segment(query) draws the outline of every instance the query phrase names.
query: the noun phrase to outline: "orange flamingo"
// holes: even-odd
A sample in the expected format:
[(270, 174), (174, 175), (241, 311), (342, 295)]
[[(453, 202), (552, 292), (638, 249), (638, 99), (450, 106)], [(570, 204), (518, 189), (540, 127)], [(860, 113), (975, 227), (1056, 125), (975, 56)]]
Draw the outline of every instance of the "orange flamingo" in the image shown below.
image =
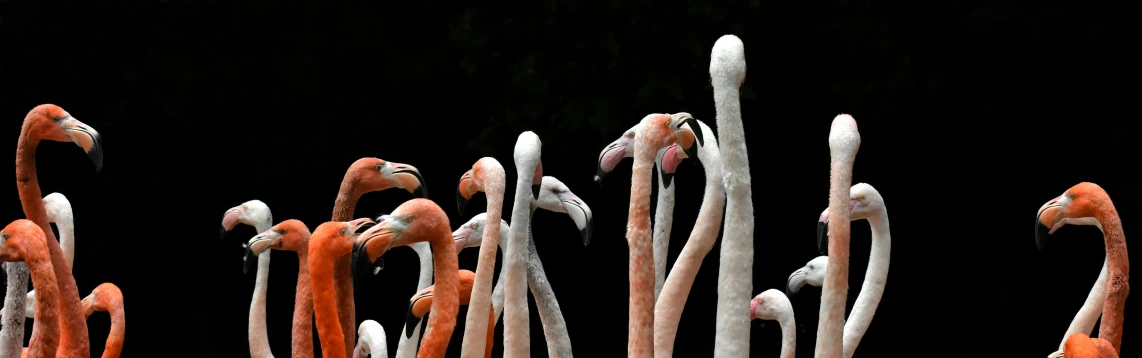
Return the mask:
[(1076, 358), (1118, 358), (1119, 356), (1113, 347), (1105, 340), (1096, 338), (1092, 339), (1086, 333), (1078, 332), (1069, 336), (1064, 342), (1063, 354), (1059, 357)]
[[(1114, 205), (1105, 190), (1096, 184), (1088, 182), (1082, 182), (1072, 187), (1061, 195), (1045, 203), (1038, 211), (1036, 219), (1036, 243), (1040, 249), (1045, 245), (1049, 236), (1060, 227), (1067, 224), (1069, 219), (1092, 218), (1098, 222), (1103, 230), (1107, 256), (1107, 271), (1106, 296), (1099, 333), (1100, 337), (1093, 340), (1106, 340), (1116, 352), (1120, 352), (1125, 303), (1129, 292), (1129, 263), (1126, 243), (1120, 218)], [(1064, 353), (1067, 358), (1071, 355)]]
[[(25, 319), (18, 317), (21, 305), (24, 306), (24, 317), (29, 318), (34, 318), (35, 310), (35, 290), (27, 291), (29, 277), (25, 264), (17, 262), (3, 264), (7, 267), (6, 271), (8, 282), (3, 315), (8, 318), (4, 319), (3, 327), (0, 331), (0, 358), (12, 358), (19, 357), (24, 350), (23, 343)], [(74, 223), (72, 209), (70, 203), (65, 196), (59, 193), (50, 193), (42, 199), (50, 222), (55, 223), (60, 233), (59, 239), (61, 248), (69, 265), (73, 267), (74, 249)], [(26, 291), (26, 296), (20, 293)]]
[(828, 218), (828, 260), (825, 279), (823, 285), (815, 353), (816, 357), (839, 358), (843, 356), (843, 331), (845, 323), (845, 308), (848, 289), (848, 276), (851, 217), (852, 212), (849, 205), (853, 166), (860, 143), (860, 137), (855, 120), (850, 115), (842, 114), (835, 117), (832, 123), (829, 138), (831, 162), (831, 170)]
[[(411, 332), (418, 325), (425, 315), (430, 313), (434, 298), (434, 286), (430, 286), (418, 292), (410, 300), (409, 310), (406, 320), (405, 328), (406, 332)], [(459, 290), (459, 301), (460, 305), (469, 305), (473, 286), (477, 274), (467, 270), (459, 270), (458, 273), (460, 285)], [(490, 358), (494, 340), (494, 329), (495, 321), (489, 317), (488, 326), (486, 332), (486, 343), (483, 357)], [(494, 314), (492, 310), (488, 310), (490, 316)]]
[[(337, 222), (349, 221), (352, 217), (357, 203), (362, 194), (394, 188), (405, 189), (415, 197), (428, 198), (424, 180), (416, 168), (406, 164), (385, 161), (377, 158), (366, 157), (356, 160), (346, 172), (336, 198), (331, 221)], [(350, 270), (351, 266), (349, 255), (336, 258), (334, 265), (335, 292), (339, 308), (339, 319), (347, 355), (352, 355), (351, 350), (356, 341), (354, 297)]]
[(26, 217), (40, 227), (45, 237), (59, 291), (57, 297), (60, 316), (59, 354), (69, 356), (90, 357), (90, 352), (86, 322), (75, 281), (60, 245), (51, 229), (39, 186), (36, 170), (35, 150), (42, 140), (75, 143), (86, 152), (92, 161), (97, 172), (102, 168), (102, 146), (99, 134), (91, 127), (77, 120), (59, 106), (52, 104), (43, 104), (32, 109), (25, 118), (18, 142), (16, 161), (16, 172), (18, 192)]
[[(664, 114), (650, 114), (643, 118), (640, 130), (635, 139), (636, 146), (632, 174), (632, 185), (629, 212), (629, 220), (627, 237), (630, 248), (629, 274), (630, 278), (630, 317), (628, 327), (628, 357), (653, 357), (654, 279), (654, 267), (651, 238), (649, 210), (652, 172), (656, 154), (660, 149), (679, 142), (681, 148), (691, 148), (696, 138), (701, 145), (703, 142), (700, 128), (692, 117), (679, 118)], [(690, 128), (681, 128), (683, 124), (690, 124)], [(512, 228), (517, 225), (513, 221)]]
[[(433, 329), (422, 338), (422, 344), (417, 357), (443, 357), (455, 326), (459, 305), (459, 285), (458, 266), (452, 232), (446, 215), (441, 208), (428, 199), (412, 199), (400, 205), (389, 215), (382, 216), (379, 223), (358, 236), (353, 245), (353, 264), (365, 261), (363, 267), (372, 266), (386, 252), (393, 247), (403, 246), (416, 242), (429, 242), (432, 248), (435, 280), (435, 293), (439, 293), (433, 303), (432, 308), (434, 313), (427, 324)], [(359, 279), (358, 270), (352, 270), (355, 279)]]
[(58, 290), (48, 248), (44, 231), (31, 220), (19, 219), (6, 226), (0, 233), (0, 262), (24, 262), (30, 274), (33, 285), (37, 290), (38, 298), (32, 336), (28, 349), (22, 352), (28, 357), (56, 357), (58, 351), (61, 356), (74, 356), (64, 355), (62, 350), (58, 350), (60, 343), (60, 330), (58, 302)]
[[(309, 245), (311, 234), (305, 224), (295, 219), (290, 219), (282, 222), (254, 237), (247, 243), (247, 259), (252, 255), (260, 257), (262, 253), (270, 249), (292, 251), (297, 254), (299, 262), (297, 284), (295, 292), (295, 303), (292, 332), (292, 356), (296, 358), (308, 358), (313, 357), (313, 340), (312, 336), (313, 316), (313, 301), (308, 261)], [(243, 270), (249, 270), (247, 265)]]
[(121, 290), (115, 285), (111, 283), (103, 283), (95, 288), (82, 302), (85, 312), (85, 316), (88, 317), (96, 311), (101, 311), (108, 312), (111, 317), (111, 329), (107, 338), (102, 358), (118, 358), (122, 350), (125, 338), (125, 317), (123, 297)]
[[(490, 353), (490, 340), (484, 348), (484, 337), (494, 330), (495, 322), (492, 311), (484, 311), (491, 306), (492, 280), (496, 258), (496, 251), (499, 245), (500, 227), (496, 225), (487, 225), (484, 229), (483, 237), (488, 237), (489, 244), (481, 247), (475, 276), (471, 288), (471, 295), (474, 301), (467, 314), (464, 337), (462, 343), (463, 357), (472, 357), (481, 352)], [(468, 200), (477, 192), (485, 192), (487, 197), (486, 214), (493, 222), (501, 220), (506, 180), (505, 170), (497, 160), (491, 157), (485, 157), (478, 160), (473, 167), (462, 175), (457, 190), (457, 204), (459, 213), (463, 216)], [(483, 321), (488, 317), (493, 317), (487, 321)]]
[(345, 358), (344, 335), (340, 322), (339, 306), (344, 307), (336, 300), (335, 281), (335, 262), (352, 251), (354, 234), (359, 229), (374, 222), (366, 217), (344, 222), (334, 221), (323, 223), (314, 230), (309, 243), (309, 255), (308, 260), (315, 320), (322, 350), (322, 358)]

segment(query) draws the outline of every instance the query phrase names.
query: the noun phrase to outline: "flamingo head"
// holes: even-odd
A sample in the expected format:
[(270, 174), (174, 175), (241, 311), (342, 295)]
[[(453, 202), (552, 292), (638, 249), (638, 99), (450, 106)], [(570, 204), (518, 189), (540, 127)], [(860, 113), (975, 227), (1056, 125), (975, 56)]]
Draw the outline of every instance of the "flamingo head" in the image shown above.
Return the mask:
[(66, 225), (64, 224), (74, 223), (72, 206), (67, 198), (62, 193), (54, 192), (42, 198), (47, 213), (52, 222), (54, 222), (58, 225)]
[[(484, 157), (477, 161), (470, 170), (466, 171), (461, 177), (457, 190), (456, 198), (458, 211), (460, 215), (464, 215), (469, 200), (478, 192), (482, 192), (486, 190), (485, 180), (504, 180), (503, 168), (494, 158), (488, 157)], [(489, 178), (490, 174), (494, 178)]]
[[(481, 213), (476, 215), (452, 233), (457, 254), (464, 248), (481, 246), (487, 217), (487, 213)], [(500, 237), (500, 242), (506, 242), (510, 227), (506, 221), (501, 218)]]
[(353, 185), (356, 195), (393, 188), (405, 189), (415, 197), (422, 198), (428, 197), (424, 179), (418, 170), (410, 165), (382, 160), (382, 159), (367, 157), (356, 160), (346, 172), (344, 184)]
[(352, 251), (354, 240), (358, 235), (361, 230), (377, 224), (369, 218), (360, 218), (349, 221), (332, 221), (321, 224), (314, 230), (310, 239), (309, 254), (332, 259), (344, 256)]
[[(358, 334), (359, 339), (354, 352), (354, 358), (364, 358), (371, 355), (373, 350), (384, 350), (387, 346), (376, 347), (372, 347), (372, 344), (376, 344), (381, 345), (385, 344), (386, 339), (386, 335), (382, 326), (374, 320), (365, 320), (359, 325)], [(380, 356), (379, 354), (374, 356)]]
[(777, 320), (779, 315), (792, 312), (791, 304), (787, 296), (777, 289), (769, 289), (757, 295), (751, 301), (750, 320), (758, 319), (767, 320)]
[(553, 177), (547, 176), (543, 177), (539, 198), (532, 206), (554, 212), (565, 213), (570, 216), (576, 225), (581, 235), (584, 246), (588, 245), (591, 239), (592, 223), (592, 212), (588, 205), (581, 199), (569, 190), (565, 184)]
[(787, 280), (787, 295), (791, 296), (796, 293), (806, 284), (820, 288), (823, 284), (828, 263), (828, 256), (818, 256), (810, 261), (803, 267), (793, 272)]
[[(377, 275), (383, 268), (383, 254), (392, 248), (433, 239), (437, 236), (444, 236), (450, 233), (447, 217), (439, 206), (427, 199), (412, 199), (400, 205), (390, 214), (378, 217), (376, 225), (361, 233), (354, 241), (351, 260), (351, 269), (355, 286), (359, 286), (362, 276), (366, 275), (362, 270), (368, 270)], [(439, 245), (444, 248), (455, 248), (449, 245)], [(433, 251), (440, 249), (434, 243)]]
[[(854, 185), (850, 189), (850, 198), (849, 202), (850, 220), (856, 220), (867, 219), (885, 212), (885, 208), (883, 198), (879, 192), (873, 187), (866, 183), (859, 183)], [(828, 255), (828, 234), (829, 208), (827, 208), (820, 214), (817, 230), (817, 242), (819, 251), (821, 255)]]
[(1083, 182), (1072, 187), (1059, 196), (1042, 205), (1037, 212), (1036, 223), (1036, 241), (1038, 248), (1044, 247), (1050, 235), (1065, 224), (1086, 225), (1096, 226), (1101, 230), (1101, 224), (1096, 217), (1098, 211), (1108, 206), (1113, 207), (1106, 192), (1096, 184), (1088, 182)]
[(597, 174), (594, 179), (598, 185), (602, 186), (602, 180), (609, 172), (613, 170), (622, 159), (633, 157), (634, 152), (633, 147), (634, 141), (639, 125), (636, 125), (625, 132), (617, 139), (606, 146), (600, 154), (598, 160)]
[[(20, 262), (32, 259), (43, 258), (47, 258), (46, 238), (42, 229), (32, 221), (25, 219), (18, 219), (6, 226), (0, 233), (0, 262)], [(42, 251), (36, 247), (43, 247)]]
[(1100, 357), (1098, 347), (1093, 339), (1084, 333), (1077, 332), (1070, 335), (1064, 343), (1064, 347), (1062, 352), (1057, 352), (1056, 357), (1077, 358), (1096, 358)]
[(43, 104), (31, 109), (25, 121), (25, 128), (31, 136), (41, 139), (63, 142), (72, 142), (85, 151), (94, 165), (97, 172), (101, 170), (103, 155), (103, 148), (100, 135), (95, 129), (79, 121), (57, 105), (51, 104)]
[[(649, 130), (650, 134), (655, 141), (652, 145), (658, 149), (656, 162), (661, 169), (664, 165), (675, 167), (683, 159), (694, 156), (696, 148), (695, 143), (700, 146), (704, 143), (702, 131), (697, 122), (689, 113), (679, 112), (668, 116), (664, 114), (650, 114), (636, 125), (628, 130), (618, 139), (611, 143), (600, 153), (595, 181), (601, 186), (603, 177), (615, 168), (623, 158), (633, 157), (636, 146), (635, 138), (648, 124), (656, 127)], [(665, 153), (662, 149), (667, 147), (667, 151), (681, 149), (682, 153), (671, 153), (669, 157), (664, 157)], [(673, 144), (677, 144), (677, 148), (669, 149)], [(667, 172), (673, 174), (673, 168)], [(673, 138), (667, 133), (674, 133)]]
[(115, 285), (111, 283), (103, 283), (95, 288), (92, 292), (81, 301), (83, 307), (85, 312), (85, 316), (88, 317), (96, 311), (109, 311), (116, 306), (123, 304), (123, 296), (120, 289)]
[(244, 273), (248, 273), (251, 260), (249, 258), (258, 256), (270, 249), (300, 252), (307, 252), (311, 234), (305, 224), (298, 220), (294, 219), (289, 219), (278, 224), (270, 229), (253, 237), (244, 245), (246, 248), (246, 254), (243, 258), (244, 262)]
[(238, 206), (233, 207), (227, 210), (224, 214), (221, 226), (220, 236), (224, 239), (227, 233), (235, 228), (239, 223), (251, 226), (268, 225), (272, 224), (272, 215), (270, 210), (266, 204), (259, 200), (250, 200)]

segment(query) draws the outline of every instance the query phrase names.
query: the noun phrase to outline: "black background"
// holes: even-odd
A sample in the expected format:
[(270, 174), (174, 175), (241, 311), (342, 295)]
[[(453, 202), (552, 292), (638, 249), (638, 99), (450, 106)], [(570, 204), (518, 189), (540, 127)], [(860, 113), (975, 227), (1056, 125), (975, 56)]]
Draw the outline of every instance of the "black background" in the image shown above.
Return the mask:
[[(1064, 5), (960, 2), (875, 6), (868, 1), (699, 3), (546, 1), (514, 5), (383, 2), (340, 4), (199, 1), (55, 2), (6, 0), (0, 5), (0, 130), (13, 148), (26, 112), (40, 103), (56, 103), (103, 134), (106, 164), (99, 174), (74, 144), (45, 142), (37, 153), (42, 193), (61, 192), (74, 204), (77, 240), (74, 271), (81, 296), (103, 282), (115, 282), (124, 292), (128, 324), (124, 356), (247, 356), (247, 314), (255, 275), (241, 273), (242, 241), (257, 233), (244, 224), (222, 241), (217, 233), (223, 211), (254, 198), (269, 204), (275, 223), (295, 217), (313, 228), (328, 219), (344, 170), (357, 158), (369, 156), (415, 165), (426, 179), (430, 197), (448, 212), (454, 228), (480, 210), (457, 216), (453, 200), (457, 179), (481, 156), (495, 156), (515, 181), (511, 151), (518, 133), (531, 129), (543, 140), (544, 174), (559, 178), (592, 207), (595, 217), (594, 240), (584, 248), (570, 218), (541, 210), (534, 217), (538, 250), (561, 305), (577, 356), (613, 356), (625, 353), (628, 281), (625, 230), (631, 160), (624, 160), (601, 189), (592, 182), (599, 150), (648, 113), (688, 111), (717, 130), (708, 70), (711, 47), (722, 34), (736, 34), (744, 41), (749, 73), (741, 90), (756, 221), (753, 293), (784, 286), (787, 275), (816, 256), (815, 220), (828, 203), (828, 129), (835, 114), (852, 113), (863, 137), (853, 181), (873, 184), (886, 199), (894, 239), (888, 288), (856, 356), (953, 356), (967, 351), (992, 356), (1043, 356), (1054, 351), (1089, 290), (1104, 257), (1098, 229), (1066, 227), (1041, 251), (1033, 244), (1032, 215), (1040, 205), (1082, 180), (1101, 184), (1114, 199), (1129, 237), (1140, 223), (1136, 185), (1138, 69), (1138, 5), (1068, 3)], [(408, 298), (414, 293), (417, 262), (413, 250), (397, 249), (386, 255), (386, 269), (357, 294), (357, 320), (375, 319), (384, 326), (394, 353)], [(713, 348), (719, 243), (705, 260), (683, 313), (675, 356), (708, 357)], [(273, 252), (268, 298), (268, 334), (275, 356), (288, 356), (297, 259), (291, 252)], [(701, 202), (702, 168), (683, 165), (678, 172), (671, 263), (683, 247)], [(794, 298), (800, 358), (813, 355), (820, 288)], [(870, 252), (868, 223), (853, 223), (849, 305), (855, 300)], [(751, 323), (751, 356), (776, 356), (781, 333), (775, 323)], [(391, 190), (363, 196), (355, 217), (375, 216), (410, 198), (407, 192)], [(101, 312), (88, 320), (94, 356), (101, 352), (110, 320)], [(1122, 357), (1138, 356), (1138, 331), (1128, 307)], [(0, 193), (4, 220), (24, 218), (14, 187)], [(546, 356), (541, 327), (532, 305), (532, 354)], [(460, 267), (474, 270), (477, 249), (460, 254)], [(448, 356), (458, 356), (462, 329), (456, 330)], [(502, 354), (501, 323), (494, 355)], [(503, 210), (510, 221), (512, 191)], [(469, 207), (483, 208), (482, 194)]]

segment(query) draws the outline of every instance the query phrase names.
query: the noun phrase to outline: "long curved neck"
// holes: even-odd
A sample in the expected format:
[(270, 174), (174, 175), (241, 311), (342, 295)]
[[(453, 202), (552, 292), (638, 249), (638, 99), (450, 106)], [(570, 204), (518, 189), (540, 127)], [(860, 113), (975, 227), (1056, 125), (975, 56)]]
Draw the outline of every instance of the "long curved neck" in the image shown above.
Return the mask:
[(27, 297), (29, 274), (24, 262), (8, 262), (3, 264), (7, 278), (6, 293), (2, 315), (2, 322), (3, 326), (0, 330), (0, 358), (20, 358), (23, 346), (24, 328), (26, 317)]
[(749, 303), (753, 286), (754, 227), (754, 213), (751, 190), (751, 179), (739, 98), (739, 83), (729, 82), (721, 76), (711, 76), (713, 87), (721, 157), (723, 161), (727, 197), (725, 225), (719, 256), (717, 318), (715, 330), (715, 356), (749, 356)]
[(70, 267), (74, 267), (74, 225), (70, 222), (56, 222), (60, 233), (60, 245), (65, 257)]
[[(428, 242), (418, 242), (409, 245), (417, 254), (420, 261), (420, 269), (417, 290), (418, 293), (432, 284), (432, 280), (434, 273), (432, 251)], [(403, 328), (399, 340), (395, 357), (400, 358), (407, 358), (414, 357), (416, 353), (416, 348), (414, 345), (419, 343), (420, 329), (424, 323), (421, 321), (414, 326), (411, 334), (407, 331), (407, 327)]]
[(471, 303), (466, 317), (465, 330), (462, 345), (462, 358), (473, 358), (482, 357), (486, 351), (488, 322), (489, 312), (487, 311), (491, 306), (492, 279), (496, 257), (496, 252), (500, 239), (500, 224), (506, 185), (502, 167), (497, 170), (488, 170), (488, 174), (484, 178), (487, 201), (486, 210), (486, 222), (482, 236), (484, 241), (479, 250), (479, 256), (470, 298)]
[(54, 271), (49, 260), (45, 259), (27, 260), (27, 265), (33, 285), (37, 288), (36, 312), (33, 324), (32, 340), (28, 352), (28, 357), (55, 357), (61, 341), (60, 322), (60, 313), (58, 309), (58, 290), (55, 284), (56, 280)]
[(654, 297), (653, 293), (654, 273), (649, 211), (652, 172), (654, 156), (657, 148), (650, 148), (646, 140), (640, 140), (634, 159), (632, 170), (632, 183), (630, 204), (628, 214), (628, 229), (627, 236), (630, 254), (629, 267), (630, 293), (628, 332), (628, 357), (650, 357), (653, 353), (653, 333)]
[(676, 183), (666, 188), (663, 177), (659, 174), (658, 179), (658, 190), (655, 213), (655, 219), (653, 223), (653, 254), (655, 274), (655, 300), (659, 297), (664, 285), (666, 274), (668, 252), (675, 201), (675, 191)]
[[(71, 269), (51, 228), (38, 183), (35, 155), (39, 140), (29, 134), (28, 128), (30, 121), (26, 119), (18, 141), (16, 164), (16, 172), (18, 192), (26, 217), (37, 224), (44, 232), (51, 263), (51, 267), (54, 272), (54, 281), (58, 283), (57, 305), (60, 315), (60, 348), (66, 353), (74, 352), (82, 357), (89, 357), (90, 353), (86, 317), (83, 311), (74, 277), (71, 274)], [(42, 303), (37, 298), (37, 304)]]
[[(251, 356), (256, 358), (265, 357), (273, 357), (268, 340), (266, 317), (266, 303), (268, 287), (268, 276), (270, 268), (271, 250), (267, 250), (258, 255), (258, 264), (256, 274), (255, 286), (251, 302), (248, 323), (248, 338)], [(272, 226), (262, 223), (254, 225), (258, 233), (268, 231)]]
[(344, 345), (344, 337), (338, 314), (338, 304), (335, 293), (333, 259), (324, 257), (318, 253), (313, 253), (309, 258), (309, 267), (313, 292), (314, 316), (322, 350), (322, 357), (331, 358), (346, 358), (346, 351)]
[[(352, 281), (351, 262), (351, 256), (347, 253), (334, 260), (333, 267), (334, 293), (339, 307), (338, 312), (338, 317), (342, 331), (344, 354), (350, 356), (355, 345), (356, 339), (356, 333), (355, 306)], [(347, 221), (352, 220), (357, 203), (361, 195), (356, 188), (351, 178), (344, 178), (335, 201), (333, 212), (332, 221)]]
[(459, 304), (459, 284), (458, 266), (454, 244), (449, 233), (430, 241), (434, 257), (435, 291), (428, 326), (432, 329), (426, 333), (417, 357), (443, 357), (445, 353), (455, 327)]
[[(511, 218), (512, 222), (509, 228), (509, 237), (504, 254), (504, 306), (504, 335), (505, 349), (504, 356), (513, 358), (530, 356), (530, 341), (526, 268), (527, 235), (526, 231), (530, 221), (529, 213), (532, 196), (531, 184), (533, 175), (536, 169), (536, 164), (517, 161), (517, 180)], [(486, 225), (495, 225), (490, 220)], [(481, 245), (486, 246), (494, 247), (494, 245)]]
[(872, 243), (869, 264), (860, 292), (844, 326), (843, 341), (843, 358), (851, 358), (869, 326), (883, 294), (889, 269), (891, 238), (889, 227), (889, 222), (886, 210), (882, 208), (880, 212), (868, 218), (872, 234)]
[(1095, 324), (1098, 319), (1102, 314), (1106, 299), (1106, 286), (1108, 271), (1108, 260), (1104, 258), (1104, 263), (1096, 280), (1085, 302), (1076, 315), (1066, 332), (1059, 346), (1058, 351), (1064, 350), (1066, 340), (1074, 333), (1082, 333), (1089, 336), (1092, 332)]
[(118, 358), (122, 350), (125, 338), (125, 314), (122, 301), (118, 303), (108, 311), (110, 315), (111, 321), (110, 331), (106, 342), (104, 352), (101, 358)]
[(722, 164), (716, 147), (701, 160), (705, 169), (706, 181), (703, 201), (694, 227), (666, 282), (663, 292), (655, 306), (654, 329), (654, 351), (656, 357), (672, 357), (674, 345), (681, 314), (702, 262), (713, 246), (720, 231), (726, 197), (722, 179)]
[(819, 317), (818, 334), (815, 353), (816, 357), (830, 358), (841, 357), (843, 348), (845, 309), (848, 287), (849, 249), (850, 233), (850, 210), (846, 210), (849, 204), (852, 170), (851, 161), (832, 160), (832, 164), (829, 202), (830, 206), (828, 228), (829, 241), (828, 246), (829, 259), (824, 282)]
[(312, 292), (311, 279), (308, 263), (308, 246), (297, 251), (299, 266), (295, 296), (295, 304), (293, 317), (292, 338), (292, 356), (298, 358), (310, 358), (314, 356), (312, 329), (313, 324), (314, 304)]
[(796, 325), (793, 311), (789, 310), (780, 310), (778, 314), (777, 320), (781, 328), (782, 334), (782, 341), (780, 357), (783, 358), (795, 358), (796, 354)]
[(546, 340), (549, 357), (572, 357), (571, 345), (565, 321), (556, 297), (546, 275), (541, 261), (538, 255), (532, 235), (532, 231), (529, 224), (528, 235), (528, 284), (533, 297), (534, 297)]
[(1095, 215), (1104, 230), (1107, 258), (1108, 273), (1107, 282), (1107, 295), (1099, 331), (1099, 337), (1109, 342), (1116, 351), (1120, 351), (1125, 304), (1129, 291), (1129, 261), (1123, 228), (1117, 212), (1112, 204), (1108, 203)]

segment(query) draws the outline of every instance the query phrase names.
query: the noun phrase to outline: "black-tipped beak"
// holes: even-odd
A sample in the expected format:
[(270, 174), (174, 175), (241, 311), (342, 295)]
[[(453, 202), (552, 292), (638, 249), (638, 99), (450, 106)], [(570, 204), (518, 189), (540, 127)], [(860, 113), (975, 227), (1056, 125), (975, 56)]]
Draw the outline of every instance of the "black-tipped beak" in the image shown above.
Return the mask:
[(94, 144), (91, 150), (87, 151), (87, 155), (92, 162), (95, 168), (96, 173), (100, 171), (103, 163), (103, 147), (101, 141), (101, 136), (97, 133), (91, 133), (90, 135), (92, 136)]
[(225, 239), (228, 231), (225, 227), (220, 226), (220, 234), (219, 234), (221, 239)]
[(533, 183), (532, 188), (533, 197), (535, 201), (538, 201), (541, 188), (541, 184), (534, 184)]
[(585, 228), (580, 230), (581, 235), (583, 240), (583, 243), (585, 247), (589, 245), (591, 238), (592, 224), (593, 226), (592, 218), (588, 217), (587, 224)]
[(366, 245), (369, 240), (365, 240), (359, 244), (355, 244), (353, 250), (351, 258), (351, 266), (352, 278), (355, 291), (361, 289), (362, 278), (370, 274), (374, 275), (384, 269), (384, 256), (378, 257), (376, 261), (371, 263), (368, 262), (368, 255), (366, 251)]
[(819, 251), (821, 255), (828, 255), (828, 222), (820, 222), (819, 220), (817, 227), (817, 244)]
[(597, 173), (593, 178), (595, 183), (600, 187), (602, 187), (603, 179), (605, 177), (606, 173), (602, 168), (600, 165), (597, 169)]
[(412, 337), (413, 331), (416, 325), (420, 323), (420, 318), (418, 318), (414, 315), (413, 308), (416, 302), (417, 301), (412, 301), (409, 305), (406, 317), (405, 328), (404, 326), (405, 338), (407, 339)]
[(1051, 234), (1049, 228), (1041, 223), (1038, 216), (1036, 218), (1036, 231), (1035, 236), (1037, 247), (1038, 249), (1042, 249), (1046, 244)]
[(252, 252), (252, 245), (246, 244), (244, 243), (243, 245), (246, 249), (243, 259), (243, 273), (247, 275), (251, 264), (251, 260), (250, 259), (251, 257), (255, 257)]
[[(704, 136), (703, 132), (696, 119), (692, 117), (687, 117), (682, 123), (678, 125), (680, 129), (682, 124), (688, 124), (693, 132), (697, 141), (700, 146), (704, 146)], [(691, 153), (687, 150), (688, 157)]]
[(661, 166), (660, 165), (659, 172), (660, 176), (662, 177), (663, 183), (664, 188), (669, 188), (672, 182), (672, 181), (674, 174), (672, 173), (668, 173), (661, 168)]
[(464, 216), (468, 204), (468, 200), (464, 198), (458, 186), (456, 193), (456, 202), (458, 211), (460, 216)]
[(428, 195), (425, 181), (419, 172), (415, 170), (407, 169), (399, 169), (394, 171), (393, 170), (393, 174), (399, 174), (403, 173), (412, 175), (417, 179), (418, 185), (412, 193), (413, 196), (419, 198), (428, 198)]

